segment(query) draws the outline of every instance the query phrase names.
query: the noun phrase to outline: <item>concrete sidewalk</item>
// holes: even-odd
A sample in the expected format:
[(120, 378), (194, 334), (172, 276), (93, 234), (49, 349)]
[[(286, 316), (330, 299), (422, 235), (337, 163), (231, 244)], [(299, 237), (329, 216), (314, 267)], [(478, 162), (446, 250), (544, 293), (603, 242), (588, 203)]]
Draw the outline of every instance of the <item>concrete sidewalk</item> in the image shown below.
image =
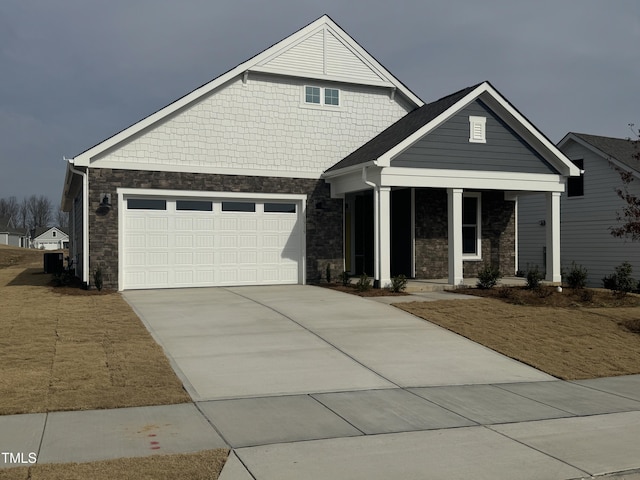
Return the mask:
[[(640, 436), (640, 375), (571, 382), (560, 381), (369, 390), (209, 401), (177, 405), (104, 410), (5, 416), (0, 417), (0, 452), (21, 453), (24, 459), (34, 452), (39, 463), (83, 462), (114, 458), (192, 452), (215, 448), (232, 447), (233, 453), (222, 473), (221, 480), (317, 479), (334, 478), (363, 479), (464, 478), (575, 479), (640, 469), (637, 441)], [(0, 457), (0, 469), (17, 466)], [(638, 478), (634, 473), (619, 478)]]

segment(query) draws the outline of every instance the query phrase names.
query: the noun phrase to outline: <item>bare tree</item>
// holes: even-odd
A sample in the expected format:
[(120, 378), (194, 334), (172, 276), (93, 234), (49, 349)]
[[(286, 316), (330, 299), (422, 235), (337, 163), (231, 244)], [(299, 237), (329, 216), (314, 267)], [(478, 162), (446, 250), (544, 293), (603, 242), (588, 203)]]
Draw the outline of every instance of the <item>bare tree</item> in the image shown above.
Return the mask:
[(29, 228), (47, 227), (51, 222), (52, 218), (52, 205), (49, 199), (42, 195), (38, 197), (32, 194), (27, 200), (28, 222)]
[(30, 228), (28, 224), (29, 213), (28, 202), (26, 196), (19, 205), (18, 220), (18, 228), (23, 228), (25, 229)]
[(11, 218), (17, 227), (19, 223), (19, 213), (20, 207), (18, 202), (15, 196), (0, 199), (0, 217), (6, 217)]
[(55, 222), (56, 226), (60, 228), (65, 229), (69, 226), (69, 214), (68, 212), (64, 212), (60, 206), (58, 206), (55, 216)]

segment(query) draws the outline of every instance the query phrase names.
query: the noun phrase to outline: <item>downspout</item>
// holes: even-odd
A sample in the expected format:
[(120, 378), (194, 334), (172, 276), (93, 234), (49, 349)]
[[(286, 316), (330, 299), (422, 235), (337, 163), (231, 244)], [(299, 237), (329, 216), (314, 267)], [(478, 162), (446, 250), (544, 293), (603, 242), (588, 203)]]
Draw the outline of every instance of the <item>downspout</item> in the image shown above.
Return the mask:
[[(368, 166), (364, 166), (362, 170), (362, 179), (364, 183), (374, 189), (374, 281), (379, 282), (380, 280), (380, 258), (379, 231), (380, 227), (379, 212), (379, 185), (367, 180), (367, 170)], [(373, 165), (377, 165), (375, 160)]]
[(82, 259), (82, 280), (85, 286), (89, 286), (89, 240), (88, 236), (89, 226), (89, 215), (88, 180), (88, 172), (78, 170), (73, 167), (74, 163), (74, 159), (66, 159), (68, 162), (68, 167), (71, 172), (82, 177), (82, 203), (83, 209), (82, 213), (83, 217), (83, 229), (82, 236), (83, 240)]

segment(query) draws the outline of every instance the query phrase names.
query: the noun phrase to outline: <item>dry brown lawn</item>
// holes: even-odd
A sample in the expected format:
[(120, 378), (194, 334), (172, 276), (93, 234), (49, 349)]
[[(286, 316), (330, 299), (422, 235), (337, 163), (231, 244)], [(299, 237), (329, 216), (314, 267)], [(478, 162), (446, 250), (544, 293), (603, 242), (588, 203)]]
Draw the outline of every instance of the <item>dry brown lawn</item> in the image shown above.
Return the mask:
[(111, 480), (115, 479), (148, 480), (217, 480), (228, 455), (228, 450), (216, 449), (190, 454), (180, 454), (110, 460), (76, 464), (40, 464), (29, 467), (21, 467), (6, 469), (0, 469), (0, 480)]
[[(395, 306), (482, 344), (490, 348), (562, 379), (571, 380), (640, 373), (640, 334), (634, 333), (633, 327), (640, 319), (639, 297), (629, 296), (624, 299), (613, 298), (608, 291), (597, 291), (590, 302), (581, 301), (582, 293), (565, 292), (557, 294), (526, 292), (517, 289), (512, 293), (496, 290), (491, 293), (479, 291), (465, 293), (497, 297), (465, 301), (454, 300), (397, 304)], [(534, 305), (528, 304), (527, 295)]]
[(51, 275), (42, 274), (42, 252), (3, 247), (0, 251), (0, 265), (14, 265), (0, 269), (0, 397), (0, 414), (9, 414), (124, 407), (180, 403), (190, 401), (163, 352), (131, 309), (118, 293), (96, 294), (80, 290), (54, 288), (50, 286)]

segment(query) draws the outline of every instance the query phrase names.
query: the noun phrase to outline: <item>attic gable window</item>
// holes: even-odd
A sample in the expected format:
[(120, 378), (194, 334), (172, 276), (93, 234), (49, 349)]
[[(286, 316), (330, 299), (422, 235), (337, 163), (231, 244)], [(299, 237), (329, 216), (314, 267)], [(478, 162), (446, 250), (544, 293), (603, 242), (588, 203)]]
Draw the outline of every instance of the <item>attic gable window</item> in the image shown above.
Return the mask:
[(470, 129), (470, 133), (469, 142), (474, 143), (486, 143), (486, 117), (473, 116), (469, 116)]
[(335, 107), (340, 105), (340, 89), (311, 86), (304, 86), (304, 103), (308, 105), (327, 106)]

